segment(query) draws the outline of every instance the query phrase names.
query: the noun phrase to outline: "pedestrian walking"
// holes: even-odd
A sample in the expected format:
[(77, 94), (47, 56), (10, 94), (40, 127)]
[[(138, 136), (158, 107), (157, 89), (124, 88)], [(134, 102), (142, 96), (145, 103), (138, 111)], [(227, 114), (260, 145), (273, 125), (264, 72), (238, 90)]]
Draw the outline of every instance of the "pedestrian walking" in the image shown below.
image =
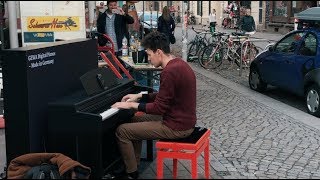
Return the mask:
[(172, 44), (176, 43), (175, 42), (174, 32), (175, 26), (174, 20), (170, 14), (169, 10), (167, 6), (166, 5), (163, 9), (162, 14), (158, 19), (158, 26), (157, 30), (160, 32), (165, 34), (171, 43)]
[(246, 13), (242, 18), (240, 24), (240, 29), (245, 32), (252, 32), (256, 30), (255, 22), (253, 17), (251, 15), (251, 9), (247, 9), (246, 12)]
[(217, 10), (213, 9), (209, 16), (210, 28), (211, 33), (215, 32), (216, 22), (216, 11)]

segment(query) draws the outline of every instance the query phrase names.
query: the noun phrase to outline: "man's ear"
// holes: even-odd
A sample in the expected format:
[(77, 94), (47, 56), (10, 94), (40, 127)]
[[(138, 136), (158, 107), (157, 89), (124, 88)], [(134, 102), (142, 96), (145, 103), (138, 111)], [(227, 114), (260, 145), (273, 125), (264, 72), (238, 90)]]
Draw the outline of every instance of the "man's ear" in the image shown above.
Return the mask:
[(163, 51), (161, 49), (157, 49), (156, 53), (159, 55), (163, 54)]

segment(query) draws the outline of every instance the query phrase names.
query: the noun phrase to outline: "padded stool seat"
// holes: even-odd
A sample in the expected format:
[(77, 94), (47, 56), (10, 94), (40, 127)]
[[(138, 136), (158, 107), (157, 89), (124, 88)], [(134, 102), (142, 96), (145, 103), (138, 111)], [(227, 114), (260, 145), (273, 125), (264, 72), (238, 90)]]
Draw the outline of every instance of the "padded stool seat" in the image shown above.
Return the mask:
[(195, 127), (194, 131), (188, 137), (180, 139), (169, 139), (171, 140), (166, 139), (160, 140), (156, 142), (157, 154), (157, 178), (162, 180), (163, 176), (163, 159), (168, 158), (173, 158), (173, 178), (177, 178), (177, 159), (190, 159), (192, 164), (192, 179), (197, 178), (197, 159), (200, 154), (204, 151), (205, 167), (205, 175), (208, 180), (209, 178), (209, 144), (210, 130), (203, 128), (199, 127)]

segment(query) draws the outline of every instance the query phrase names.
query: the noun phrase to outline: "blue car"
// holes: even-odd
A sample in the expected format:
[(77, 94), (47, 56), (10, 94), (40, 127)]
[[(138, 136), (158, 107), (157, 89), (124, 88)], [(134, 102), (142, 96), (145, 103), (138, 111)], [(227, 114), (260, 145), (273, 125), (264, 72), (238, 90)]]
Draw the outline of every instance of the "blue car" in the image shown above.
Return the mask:
[(319, 42), (320, 34), (320, 30), (315, 28), (308, 28), (306, 29), (298, 30), (290, 32), (277, 42), (256, 56), (256, 57), (250, 66), (249, 85), (251, 89), (261, 92), (267, 89), (267, 84), (284, 89), (300, 96), (305, 97), (305, 101), (308, 112), (309, 113), (320, 118), (320, 53), (320, 47)]

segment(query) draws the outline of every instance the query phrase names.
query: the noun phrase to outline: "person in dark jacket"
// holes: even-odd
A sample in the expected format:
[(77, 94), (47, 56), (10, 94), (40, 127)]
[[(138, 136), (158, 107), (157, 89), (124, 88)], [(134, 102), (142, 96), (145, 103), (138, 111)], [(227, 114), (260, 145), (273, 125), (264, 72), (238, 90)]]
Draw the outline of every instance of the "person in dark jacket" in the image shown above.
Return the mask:
[[(129, 39), (129, 35), (128, 31), (126, 27), (127, 24), (132, 24), (134, 23), (134, 19), (129, 15), (124, 12), (121, 8), (117, 6), (117, 1), (108, 1), (107, 4), (108, 9), (98, 17), (97, 22), (97, 30), (99, 33), (106, 34), (111, 38), (114, 44), (115, 48), (115, 52), (117, 52), (121, 50), (122, 46), (122, 41), (123, 37), (126, 37), (128, 41)], [(100, 46), (104, 46), (107, 42), (106, 41), (102, 36), (98, 36), (98, 42)]]
[(195, 127), (197, 119), (196, 114), (196, 78), (194, 72), (185, 60), (176, 57), (170, 53), (170, 48), (168, 39), (165, 34), (155, 31), (145, 36), (142, 45), (146, 50), (150, 63), (156, 67), (160, 67), (163, 69), (160, 76), (160, 87), (158, 92), (146, 94), (129, 94), (123, 97), (121, 102), (116, 103), (111, 107), (122, 109), (133, 109), (145, 113), (142, 115), (135, 115), (131, 122), (122, 124), (116, 129), (116, 136), (119, 147), (126, 169), (126, 173), (132, 178), (138, 178), (138, 167), (140, 159), (142, 140), (163, 139), (176, 139), (188, 137), (193, 131)]
[(251, 11), (252, 10), (248, 9), (247, 8), (245, 16), (242, 17), (240, 25), (242, 31), (247, 32), (252, 32), (256, 30), (254, 18), (251, 15)]
[(175, 25), (174, 20), (170, 14), (169, 10), (167, 6), (164, 6), (162, 13), (162, 14), (158, 19), (157, 26), (158, 24), (157, 30), (162, 33), (164, 33), (168, 38), (170, 42), (170, 35), (174, 34)]

